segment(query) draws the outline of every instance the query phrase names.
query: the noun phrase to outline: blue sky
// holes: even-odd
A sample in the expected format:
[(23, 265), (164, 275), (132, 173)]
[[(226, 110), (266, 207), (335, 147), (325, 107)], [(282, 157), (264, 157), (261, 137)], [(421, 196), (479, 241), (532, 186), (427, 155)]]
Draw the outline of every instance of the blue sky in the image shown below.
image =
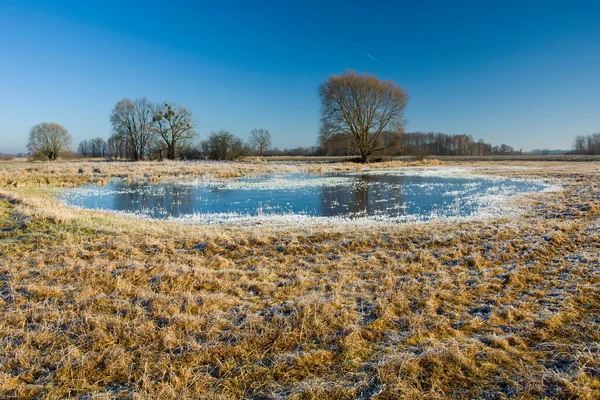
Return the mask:
[(154, 101), (169, 100), (187, 107), (195, 114), (202, 140), (213, 130), (226, 129), (245, 139), (253, 128), (268, 128), (278, 148), (315, 145), (319, 126), (318, 85), (331, 74), (349, 69), (372, 73), (383, 79), (391, 79), (406, 89), (411, 97), (406, 111), (407, 131), (439, 131), (452, 134), (467, 133), (495, 144), (507, 143), (518, 149), (549, 148), (570, 148), (574, 135), (600, 132), (600, 2), (594, 1), (317, 1), (90, 1), (0, 0), (0, 152), (24, 152), (30, 127), (45, 120), (60, 123), (72, 133), (74, 148), (80, 140), (111, 135), (109, 117), (113, 105), (123, 98), (147, 97)]

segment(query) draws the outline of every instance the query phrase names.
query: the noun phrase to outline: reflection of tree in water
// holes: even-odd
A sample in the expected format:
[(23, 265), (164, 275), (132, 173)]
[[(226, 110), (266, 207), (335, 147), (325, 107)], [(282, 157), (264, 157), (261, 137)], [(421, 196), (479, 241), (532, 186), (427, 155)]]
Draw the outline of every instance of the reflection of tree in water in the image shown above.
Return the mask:
[(115, 205), (115, 209), (131, 212), (142, 212), (147, 213), (154, 218), (165, 218), (171, 216), (177, 217), (179, 215), (193, 212), (193, 200), (194, 188), (190, 186), (181, 186), (174, 184), (152, 185), (145, 183), (136, 183), (128, 184), (123, 182), (116, 186)]
[(402, 188), (405, 178), (404, 176), (388, 175), (375, 175), (366, 174), (362, 175), (357, 175), (353, 184), (351, 187), (345, 186), (323, 187), (321, 191), (321, 210), (323, 216), (332, 216), (350, 214), (374, 215), (374, 214), (397, 215), (399, 212), (399, 208), (404, 202), (404, 198), (402, 194)]
[[(469, 178), (449, 178), (393, 175), (389, 174), (369, 174), (359, 175), (331, 174), (326, 177), (342, 177), (343, 184), (336, 186), (312, 186), (299, 188), (280, 186), (276, 182), (267, 190), (231, 188), (221, 185), (135, 184), (112, 182), (106, 187), (107, 193), (90, 191), (95, 194), (76, 198), (75, 204), (91, 208), (100, 208), (132, 212), (142, 212), (154, 218), (176, 217), (198, 213), (234, 213), (256, 215), (258, 207), (274, 214), (301, 213), (320, 216), (343, 216), (380, 215), (392, 217), (417, 214), (427, 217), (433, 211), (440, 215), (469, 215), (482, 206), (476, 196), (491, 194), (508, 195), (540, 190), (544, 187), (531, 183), (476, 180)], [(461, 200), (457, 208), (456, 200), (459, 196)], [(289, 179), (304, 179), (300, 176)], [(405, 202), (409, 208), (404, 208)]]

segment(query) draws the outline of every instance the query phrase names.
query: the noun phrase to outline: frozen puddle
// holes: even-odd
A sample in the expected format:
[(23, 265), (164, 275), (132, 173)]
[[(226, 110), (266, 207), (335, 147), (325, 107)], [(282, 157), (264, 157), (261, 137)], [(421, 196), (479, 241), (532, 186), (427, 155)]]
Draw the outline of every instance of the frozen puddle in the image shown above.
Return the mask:
[(85, 208), (117, 211), (155, 219), (173, 219), (186, 222), (247, 224), (266, 223), (329, 222), (333, 223), (348, 222), (357, 223), (426, 221), (434, 219), (467, 219), (517, 215), (520, 211), (510, 197), (536, 192), (557, 190), (557, 186), (538, 180), (522, 180), (477, 176), (465, 169), (443, 168), (407, 168), (392, 170), (373, 170), (356, 173), (331, 173), (319, 175), (302, 173), (275, 174), (231, 179), (151, 184), (147, 183), (127, 183), (115, 179), (104, 187), (88, 186), (70, 190), (62, 194), (61, 198), (71, 205)]

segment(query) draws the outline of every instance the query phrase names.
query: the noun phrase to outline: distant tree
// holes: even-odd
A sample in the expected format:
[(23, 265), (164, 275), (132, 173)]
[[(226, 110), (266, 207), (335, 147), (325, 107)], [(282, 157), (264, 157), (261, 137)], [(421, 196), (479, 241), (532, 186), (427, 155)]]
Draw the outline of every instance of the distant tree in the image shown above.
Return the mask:
[(514, 152), (514, 148), (508, 145), (504, 144), (502, 144), (499, 148), (499, 153), (502, 154), (506, 155), (507, 154), (511, 154)]
[(107, 141), (107, 145), (106, 156), (110, 158), (119, 159), (131, 159), (133, 158), (131, 150), (131, 146), (128, 138), (124, 135), (120, 135), (117, 133), (113, 133)]
[(590, 145), (588, 149), (588, 153), (595, 155), (600, 155), (600, 133), (595, 133), (587, 137), (591, 140), (588, 140), (588, 141)]
[(284, 149), (281, 153), (286, 156), (313, 156), (324, 155), (320, 146), (311, 146), (309, 147), (298, 147), (290, 149)]
[(34, 126), (31, 130), (29, 135), (28, 146), (29, 151), (33, 154), (38, 153), (48, 158), (48, 160), (56, 160), (59, 156), (60, 152), (69, 149), (71, 142), (71, 136), (65, 128), (56, 123), (44, 122)]
[(318, 137), (317, 144), (322, 148), (325, 153), (326, 156), (332, 155), (334, 144), (331, 139), (332, 135), (331, 133), (322, 126), (321, 126)]
[(205, 155), (202, 150), (202, 143), (190, 143), (181, 147), (179, 155), (181, 159), (186, 160), (197, 160), (205, 158)]
[(573, 145), (573, 149), (575, 153), (579, 154), (583, 154), (596, 155), (600, 154), (600, 133), (596, 133), (585, 136), (581, 135), (577, 136), (574, 141)]
[(88, 157), (90, 155), (89, 144), (87, 140), (82, 140), (78, 145), (77, 151), (80, 155), (84, 157)]
[(481, 139), (476, 143), (474, 155), (483, 156), (485, 149), (486, 143)]
[[(461, 135), (451, 135), (443, 133), (426, 132), (409, 132), (403, 133), (399, 136), (400, 148), (403, 154), (414, 155), (427, 155), (425, 154), (451, 156), (455, 155), (462, 156), (481, 156), (493, 153), (500, 153), (500, 146), (491, 147), (492, 145), (481, 140), (475, 142), (471, 135), (459, 134)], [(505, 145), (504, 151), (508, 148), (513, 149), (509, 146)]]
[(325, 155), (336, 156), (348, 156), (357, 154), (356, 142), (354, 138), (351, 134), (335, 133), (327, 133), (321, 132), (318, 139), (318, 143), (325, 153)]
[(270, 148), (271, 144), (271, 136), (268, 130), (264, 129), (253, 129), (250, 134), (249, 143), (261, 157), (264, 156), (265, 152)]
[(404, 136), (403, 130), (399, 130), (389, 131), (387, 130), (382, 132), (379, 141), (379, 145), (384, 151), (384, 155), (389, 156), (396, 156), (400, 154), (402, 148), (402, 144)]
[(84, 140), (79, 143), (77, 151), (81, 156), (86, 157), (100, 158), (106, 156), (108, 152), (108, 148), (107, 143), (102, 137), (98, 137), (88, 140)]
[(196, 135), (193, 119), (191, 112), (183, 107), (167, 103), (154, 105), (154, 108), (152, 121), (153, 125), (153, 130), (157, 137), (158, 141), (158, 145), (162, 153), (162, 149), (166, 150), (166, 157), (171, 160), (176, 159), (184, 146), (189, 146)]
[(202, 142), (201, 144), (203, 151), (209, 159), (216, 160), (235, 160), (247, 154), (247, 149), (242, 140), (224, 129), (220, 131), (211, 133), (207, 140)]
[(376, 76), (368, 74), (358, 74), (352, 70), (340, 75), (333, 75), (320, 85), (319, 90), (321, 102), (321, 115), (322, 131), (332, 134), (349, 134), (353, 136), (363, 162), (367, 161), (369, 156), (379, 150), (381, 132), (387, 129), (397, 129), (403, 126), (403, 114), (408, 98), (406, 91), (392, 81), (381, 81)]
[(107, 144), (105, 140), (100, 137), (96, 137), (92, 139), (89, 142), (91, 157), (98, 158), (100, 158), (105, 157), (107, 150)]
[(573, 143), (573, 151), (578, 154), (585, 154), (587, 149), (586, 148), (586, 140), (585, 136), (581, 135), (577, 135)]
[(150, 149), (153, 139), (153, 105), (145, 98), (139, 98), (134, 101), (126, 98), (120, 101), (115, 105), (110, 118), (113, 131), (116, 135), (120, 136), (123, 143), (127, 143), (129, 152), (132, 159), (136, 161), (143, 160)]

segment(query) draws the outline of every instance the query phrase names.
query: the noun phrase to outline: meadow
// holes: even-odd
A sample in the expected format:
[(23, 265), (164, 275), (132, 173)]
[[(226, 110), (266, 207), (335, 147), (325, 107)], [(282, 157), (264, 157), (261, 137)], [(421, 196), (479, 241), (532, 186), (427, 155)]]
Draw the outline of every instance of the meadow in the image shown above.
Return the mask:
[(600, 398), (600, 164), (596, 161), (444, 161), (442, 165), (468, 167), (481, 174), (550, 179), (562, 185), (561, 191), (525, 195), (514, 200), (522, 211), (519, 216), (456, 222), (440, 221), (355, 227), (310, 224), (305, 226), (212, 226), (133, 218), (109, 212), (70, 208), (54, 197), (63, 189), (91, 183), (104, 184), (110, 179), (158, 182), (201, 176), (228, 178), (271, 172), (324, 172), (441, 164), (437, 160), (383, 162), (367, 166), (351, 163), (271, 163), (259, 159), (244, 163), (8, 162), (0, 163), (0, 398), (278, 399), (523, 398)]

